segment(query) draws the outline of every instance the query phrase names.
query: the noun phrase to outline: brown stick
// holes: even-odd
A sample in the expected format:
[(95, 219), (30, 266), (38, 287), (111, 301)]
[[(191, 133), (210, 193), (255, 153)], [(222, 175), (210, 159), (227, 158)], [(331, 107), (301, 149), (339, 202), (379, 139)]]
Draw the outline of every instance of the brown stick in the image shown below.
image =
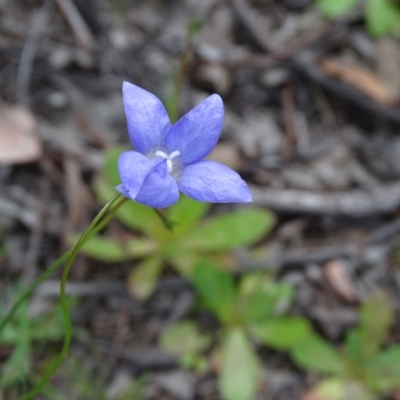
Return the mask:
[(95, 43), (95, 39), (87, 25), (85, 21), (80, 14), (72, 0), (56, 0), (57, 3), (61, 11), (64, 15), (70, 26), (75, 36), (77, 43), (84, 48), (88, 50), (93, 50)]
[(400, 182), (391, 184), (375, 186), (369, 190), (357, 190), (345, 192), (327, 193), (303, 191), (301, 190), (285, 190), (269, 188), (261, 188), (253, 185), (250, 187), (255, 204), (265, 206), (278, 211), (300, 213), (328, 215), (343, 215), (353, 217), (362, 217), (370, 215), (385, 214), (392, 213), (398, 210), (400, 206)]

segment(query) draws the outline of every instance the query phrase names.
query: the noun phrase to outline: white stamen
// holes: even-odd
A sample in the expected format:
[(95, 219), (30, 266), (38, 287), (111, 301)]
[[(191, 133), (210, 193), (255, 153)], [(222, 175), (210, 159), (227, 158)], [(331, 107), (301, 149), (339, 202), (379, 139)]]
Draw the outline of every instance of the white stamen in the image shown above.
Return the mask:
[(168, 173), (171, 173), (173, 168), (172, 160), (168, 159), (167, 158), (166, 164), (167, 162), (167, 169)]
[(168, 173), (171, 173), (173, 169), (173, 164), (172, 160), (178, 156), (180, 155), (180, 151), (176, 150), (175, 150), (168, 156), (165, 152), (161, 151), (157, 151), (154, 156), (158, 156), (163, 158), (166, 159), (167, 169)]
[(158, 156), (163, 158), (168, 159), (168, 155), (162, 151), (157, 151), (155, 154), (155, 156)]
[(176, 157), (180, 155), (180, 151), (176, 150), (177, 151), (174, 151), (170, 154), (168, 158), (169, 160), (173, 160)]

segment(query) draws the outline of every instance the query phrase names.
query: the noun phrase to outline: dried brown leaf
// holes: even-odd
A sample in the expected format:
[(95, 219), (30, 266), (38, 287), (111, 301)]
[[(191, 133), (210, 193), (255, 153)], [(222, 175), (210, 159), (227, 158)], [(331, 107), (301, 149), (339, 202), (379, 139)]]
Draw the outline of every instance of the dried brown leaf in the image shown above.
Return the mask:
[(37, 121), (34, 115), (26, 108), (14, 106), (16, 107), (2, 107), (0, 110), (0, 165), (7, 165), (32, 162), (38, 160), (42, 154), (42, 146), (37, 131)]
[(328, 282), (335, 292), (345, 300), (349, 302), (354, 302), (357, 298), (355, 289), (351, 278), (345, 266), (341, 260), (338, 259), (327, 262), (324, 266), (324, 270), (325, 276)]
[(389, 104), (395, 102), (393, 96), (386, 88), (383, 82), (373, 73), (362, 67), (354, 65), (345, 65), (335, 60), (329, 59), (324, 59), (320, 64), (320, 66), (325, 73), (333, 77), (341, 80), (355, 87), (378, 102), (384, 104)]

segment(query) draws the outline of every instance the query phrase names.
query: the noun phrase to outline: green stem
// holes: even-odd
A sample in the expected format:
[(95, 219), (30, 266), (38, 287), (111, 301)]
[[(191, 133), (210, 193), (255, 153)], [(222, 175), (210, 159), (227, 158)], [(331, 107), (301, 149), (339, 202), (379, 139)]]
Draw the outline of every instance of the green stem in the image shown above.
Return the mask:
[(55, 372), (67, 354), (71, 341), (71, 322), (69, 317), (67, 303), (65, 293), (66, 281), (73, 262), (80, 249), (85, 242), (104, 227), (110, 220), (114, 214), (126, 199), (122, 197), (115, 207), (111, 208), (117, 199), (121, 197), (121, 194), (116, 194), (103, 208), (97, 215), (72, 249), (64, 254), (49, 267), (19, 299), (10, 312), (2, 322), (0, 326), (0, 332), (15, 313), (17, 309), (32, 293), (42, 282), (63, 264), (66, 259), (67, 262), (61, 278), (60, 289), (60, 299), (65, 325), (65, 334), (63, 346), (59, 354), (44, 376), (35, 386), (31, 391), (20, 397), (20, 400), (28, 400), (40, 392)]
[[(23, 292), (17, 301), (12, 307), (2, 321), (0, 321), (0, 336), (7, 324), (8, 324), (20, 307), (44, 281), (63, 265), (70, 255), (72, 250), (68, 250), (63, 254), (48, 267), (32, 284), (32, 285)], [(103, 229), (108, 223), (111, 219), (117, 210), (119, 206), (111, 210), (107, 216), (99, 223), (86, 240), (86, 241)]]

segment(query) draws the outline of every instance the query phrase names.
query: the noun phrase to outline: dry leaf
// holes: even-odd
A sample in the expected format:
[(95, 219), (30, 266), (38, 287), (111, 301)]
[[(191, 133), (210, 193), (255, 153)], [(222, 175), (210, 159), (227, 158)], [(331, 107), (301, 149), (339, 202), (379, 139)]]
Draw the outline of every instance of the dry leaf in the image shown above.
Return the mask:
[(351, 278), (347, 271), (345, 266), (342, 261), (337, 259), (327, 262), (324, 266), (324, 270), (325, 276), (327, 280), (330, 285), (335, 291), (338, 294), (344, 299), (349, 302), (354, 302), (357, 298), (355, 289)]
[(40, 139), (37, 133), (37, 121), (34, 115), (26, 108), (14, 106), (16, 107), (2, 107), (0, 110), (0, 165), (8, 165), (22, 163), (26, 163), (38, 160), (42, 154), (42, 148)]
[(384, 104), (389, 104), (395, 101), (392, 94), (388, 91), (381, 80), (371, 72), (359, 66), (351, 65), (343, 65), (343, 64), (331, 59), (324, 59), (320, 64), (323, 71), (327, 74), (333, 77), (341, 80), (355, 87), (378, 102)]

